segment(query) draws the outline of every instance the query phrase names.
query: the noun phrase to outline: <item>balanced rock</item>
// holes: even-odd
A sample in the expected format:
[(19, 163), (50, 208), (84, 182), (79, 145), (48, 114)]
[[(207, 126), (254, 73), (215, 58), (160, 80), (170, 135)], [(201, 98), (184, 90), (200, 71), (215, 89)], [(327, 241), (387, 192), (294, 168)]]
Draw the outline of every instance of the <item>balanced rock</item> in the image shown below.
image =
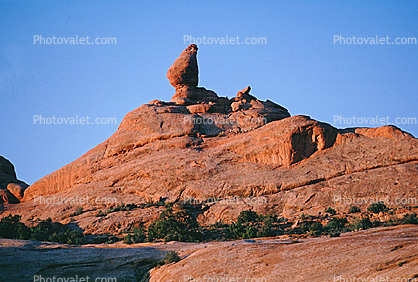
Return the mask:
[(198, 73), (197, 56), (196, 58), (198, 48), (195, 44), (191, 44), (181, 53), (180, 57), (176, 59), (172, 66), (169, 69), (167, 73), (167, 77), (169, 80), (171, 85), (176, 88), (184, 86), (198, 86)]
[(18, 180), (12, 163), (4, 157), (0, 156), (0, 204), (5, 203), (17, 203), (23, 198), (23, 194), (28, 185), (22, 181)]
[(202, 87), (197, 87), (198, 83), (198, 70), (197, 57), (196, 57), (198, 48), (195, 44), (191, 44), (180, 55), (169, 69), (167, 73), (167, 78), (169, 79), (170, 83), (176, 90), (176, 94), (172, 97), (171, 102), (181, 105), (190, 105), (200, 101), (205, 102), (215, 102), (218, 98), (216, 93), (210, 90), (208, 90)]

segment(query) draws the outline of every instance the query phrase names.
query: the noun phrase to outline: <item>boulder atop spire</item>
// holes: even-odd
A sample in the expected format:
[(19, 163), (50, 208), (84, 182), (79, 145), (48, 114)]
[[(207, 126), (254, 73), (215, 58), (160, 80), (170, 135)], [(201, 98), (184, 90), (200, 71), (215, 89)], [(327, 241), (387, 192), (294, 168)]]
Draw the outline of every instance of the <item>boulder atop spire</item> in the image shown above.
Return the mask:
[(171, 85), (176, 88), (187, 86), (192, 86), (196, 87), (198, 84), (198, 71), (197, 56), (196, 58), (198, 48), (195, 44), (191, 44), (185, 49), (168, 70), (167, 75)]
[(196, 57), (198, 48), (194, 43), (188, 46), (174, 62), (168, 70), (167, 75), (171, 85), (177, 90), (171, 101), (177, 104), (192, 104), (201, 101), (213, 101), (218, 99), (218, 95), (214, 92), (201, 87), (197, 87), (198, 83), (198, 70), (197, 57)]

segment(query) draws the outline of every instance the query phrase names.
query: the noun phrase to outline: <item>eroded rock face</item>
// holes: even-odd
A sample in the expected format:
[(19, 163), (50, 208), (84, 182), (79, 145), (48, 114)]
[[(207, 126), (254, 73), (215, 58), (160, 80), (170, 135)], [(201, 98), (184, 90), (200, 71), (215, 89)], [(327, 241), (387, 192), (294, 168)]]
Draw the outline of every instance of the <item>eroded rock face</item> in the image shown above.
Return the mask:
[(24, 192), (28, 185), (22, 181), (17, 179), (13, 164), (8, 160), (0, 155), (0, 204), (5, 203), (18, 203), (23, 197)]
[[(339, 130), (329, 125), (315, 121), (306, 116), (296, 116), (272, 122), (247, 132), (233, 133), (224, 128), (191, 122), (183, 124), (185, 118), (213, 118), (223, 115), (215, 114), (189, 114), (186, 106), (180, 109), (174, 105), (159, 106), (147, 104), (127, 115), (116, 133), (109, 139), (70, 164), (36, 182), (25, 191), (25, 203), (7, 207), (10, 213), (23, 215), (23, 220), (39, 217), (67, 223), (71, 219), (70, 215), (80, 206), (89, 211), (75, 218), (80, 227), (92, 233), (101, 232), (118, 233), (128, 230), (133, 223), (140, 221), (146, 223), (155, 219), (160, 211), (153, 209), (113, 213), (101, 219), (94, 215), (100, 210), (105, 210), (115, 202), (100, 204), (101, 199), (116, 199), (116, 203), (141, 203), (163, 199), (167, 202), (188, 201), (206, 201), (210, 199), (228, 199), (214, 202), (199, 219), (202, 224), (212, 224), (217, 221), (233, 221), (241, 210), (252, 209), (262, 214), (269, 213), (290, 217), (302, 214), (317, 214), (330, 205), (345, 211), (351, 203), (345, 202), (334, 202), (335, 197), (344, 196), (348, 198), (371, 195), (375, 197), (418, 198), (417, 181), (418, 140), (394, 127), (388, 126), (377, 129), (367, 129)], [(64, 203), (48, 204), (48, 200), (39, 201), (39, 195), (46, 199), (90, 199), (85, 203)], [(222, 132), (217, 136), (210, 137), (201, 134), (203, 129), (207, 131)]]
[[(220, 202), (211, 205), (199, 218), (201, 223), (210, 224), (220, 220), (234, 220), (241, 210), (252, 208), (261, 213), (272, 213), (282, 216), (292, 216), (301, 213), (315, 213), (331, 205), (329, 200), (348, 191), (353, 195), (368, 193), (378, 196), (418, 197), (417, 184), (418, 139), (395, 127), (338, 129), (305, 116), (291, 116), (286, 109), (270, 101), (260, 101), (252, 94), (249, 86), (238, 92), (235, 98), (218, 97), (216, 93), (197, 86), (197, 67), (186, 67), (193, 64), (197, 48), (192, 47), (181, 60), (174, 64), (168, 76), (177, 93), (170, 102), (155, 100), (136, 109), (126, 115), (116, 132), (107, 140), (71, 163), (39, 180), (24, 191), (24, 203), (7, 207), (10, 213), (23, 215), (23, 220), (39, 217), (67, 223), (78, 206), (87, 211), (75, 218), (82, 229), (92, 233), (99, 232), (119, 233), (129, 229), (131, 225), (140, 221), (146, 223), (158, 217), (159, 209), (147, 209), (133, 212), (117, 213), (102, 218), (94, 217), (97, 212), (117, 204), (138, 204), (153, 201), (179, 202), (194, 199), (204, 202), (209, 199), (240, 199), (232, 204)], [(53, 199), (75, 199), (81, 197), (88, 200), (83, 203), (60, 202)], [(13, 185), (2, 192), (21, 195), (19, 188)], [(402, 179), (402, 185), (393, 186), (392, 179)], [(247, 203), (244, 199), (256, 199), (258, 203)], [(9, 173), (12, 169), (6, 165), (3, 170)], [(46, 198), (51, 199), (53, 204), (47, 203)]]

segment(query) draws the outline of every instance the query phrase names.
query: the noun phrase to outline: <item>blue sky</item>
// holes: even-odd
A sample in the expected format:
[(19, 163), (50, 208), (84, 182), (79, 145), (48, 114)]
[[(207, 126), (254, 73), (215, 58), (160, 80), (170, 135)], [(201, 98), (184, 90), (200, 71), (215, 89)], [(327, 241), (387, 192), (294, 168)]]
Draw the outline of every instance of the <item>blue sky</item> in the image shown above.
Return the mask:
[[(200, 85), (217, 92), (219, 96), (234, 97), (238, 91), (251, 84), (252, 94), (261, 99), (269, 99), (287, 108), (292, 115), (304, 114), (341, 128), (357, 126), (353, 124), (334, 123), (334, 116), (370, 118), (389, 117), (389, 123), (393, 124), (396, 118), (417, 118), (418, 62), (418, 45), (396, 45), (334, 44), (334, 35), (364, 37), (418, 37), (418, 1), (230, 1), (147, 1), (0, 1), (0, 69), (1, 125), (0, 154), (12, 161), (20, 178), (29, 184), (71, 162), (112, 135), (126, 114), (143, 104), (155, 99), (169, 101), (174, 92), (166, 77), (167, 69), (189, 43), (184, 41), (184, 36), (200, 37), (265, 37), (268, 44), (242, 45), (200, 44), (198, 54)], [(46, 37), (112, 37), (117, 39), (117, 45), (73, 45), (33, 44), (35, 34)], [(34, 124), (34, 115), (45, 117), (115, 117), (118, 124), (102, 125), (46, 125)], [(418, 137), (418, 124), (396, 124), (402, 129)]]

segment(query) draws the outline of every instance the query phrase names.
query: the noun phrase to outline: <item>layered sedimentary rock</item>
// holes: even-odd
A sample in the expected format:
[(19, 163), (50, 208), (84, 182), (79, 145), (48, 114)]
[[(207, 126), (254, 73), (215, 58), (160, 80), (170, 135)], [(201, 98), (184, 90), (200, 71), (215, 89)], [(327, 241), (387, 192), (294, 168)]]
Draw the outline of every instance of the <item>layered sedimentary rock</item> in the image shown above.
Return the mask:
[[(94, 217), (97, 212), (115, 204), (130, 203), (136, 204), (159, 200), (167, 202), (217, 200), (212, 202), (199, 217), (200, 223), (209, 224), (222, 220), (227, 221), (236, 218), (240, 211), (250, 208), (261, 213), (272, 213), (283, 216), (293, 216), (303, 213), (316, 213), (331, 205), (338, 209), (347, 209), (347, 201), (336, 201), (334, 197), (385, 196), (418, 198), (418, 140), (396, 127), (338, 129), (305, 116), (291, 116), (286, 109), (272, 101), (260, 101), (252, 94), (249, 86), (238, 92), (234, 98), (219, 97), (216, 93), (197, 87), (197, 62), (195, 58), (197, 47), (189, 46), (171, 68), (167, 76), (177, 91), (171, 102), (155, 100), (136, 109), (126, 115), (116, 132), (107, 140), (73, 162), (37, 181), (24, 192), (24, 203), (8, 207), (9, 212), (22, 214), (24, 220), (37, 217), (45, 218), (53, 216), (55, 221), (68, 222), (72, 213), (80, 206), (87, 212), (75, 217), (80, 227), (90, 232), (122, 232), (138, 221), (148, 222), (157, 216), (161, 210), (157, 208), (114, 213), (102, 218)], [(85, 203), (56, 200), (86, 198)], [(112, 199), (111, 203), (102, 199)]]

